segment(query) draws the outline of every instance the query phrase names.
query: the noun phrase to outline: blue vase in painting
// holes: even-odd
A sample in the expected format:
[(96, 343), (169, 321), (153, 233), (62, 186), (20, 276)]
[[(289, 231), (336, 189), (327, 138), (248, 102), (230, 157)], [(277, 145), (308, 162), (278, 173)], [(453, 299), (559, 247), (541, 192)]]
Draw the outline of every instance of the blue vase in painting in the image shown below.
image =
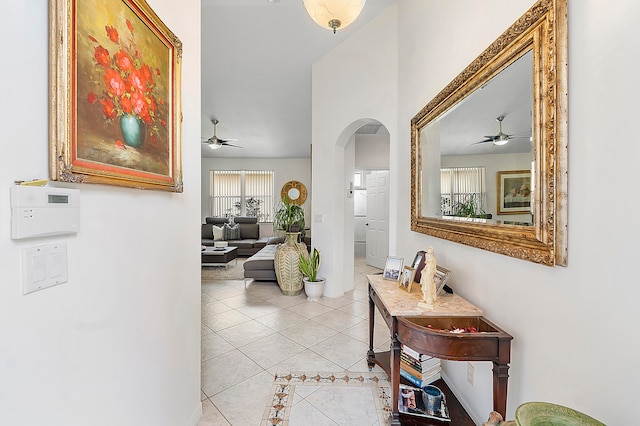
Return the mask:
[(120, 118), (120, 126), (125, 143), (130, 146), (136, 148), (140, 147), (145, 143), (146, 130), (146, 126), (144, 122), (138, 118), (131, 115), (122, 115)]

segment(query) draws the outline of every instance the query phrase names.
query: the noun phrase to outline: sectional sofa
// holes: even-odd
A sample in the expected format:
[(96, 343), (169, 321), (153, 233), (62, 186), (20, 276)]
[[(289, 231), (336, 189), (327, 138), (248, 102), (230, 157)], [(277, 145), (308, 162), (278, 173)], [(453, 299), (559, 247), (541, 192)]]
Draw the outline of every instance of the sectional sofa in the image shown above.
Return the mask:
[(237, 216), (233, 218), (233, 224), (230, 223), (229, 218), (219, 217), (207, 217), (202, 225), (202, 245), (207, 246), (213, 246), (216, 241), (226, 241), (228, 245), (237, 247), (237, 252), (238, 256), (245, 257), (252, 256), (265, 246), (271, 244), (276, 244), (284, 241), (284, 237), (260, 237), (259, 226), (255, 217), (241, 217)]

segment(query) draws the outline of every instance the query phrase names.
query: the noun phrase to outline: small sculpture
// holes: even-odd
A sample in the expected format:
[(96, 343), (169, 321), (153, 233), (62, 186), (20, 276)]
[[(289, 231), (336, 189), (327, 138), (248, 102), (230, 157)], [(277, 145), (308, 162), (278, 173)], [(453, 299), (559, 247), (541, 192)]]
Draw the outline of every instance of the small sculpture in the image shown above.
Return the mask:
[(482, 426), (515, 426), (517, 422), (513, 421), (504, 421), (503, 418), (500, 413), (493, 411), (489, 414), (489, 417), (488, 421), (483, 423)]
[(437, 292), (434, 278), (436, 273), (436, 260), (433, 252), (433, 248), (429, 247), (425, 254), (425, 264), (420, 281), (423, 297), (423, 303), (427, 306), (432, 308), (437, 298)]

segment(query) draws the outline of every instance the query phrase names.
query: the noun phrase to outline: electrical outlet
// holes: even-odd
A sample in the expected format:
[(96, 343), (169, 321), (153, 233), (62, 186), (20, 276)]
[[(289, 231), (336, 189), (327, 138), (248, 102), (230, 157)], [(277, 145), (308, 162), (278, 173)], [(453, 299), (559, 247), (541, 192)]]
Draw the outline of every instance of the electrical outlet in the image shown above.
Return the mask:
[(474, 376), (475, 368), (471, 363), (467, 363), (467, 379), (469, 383), (470, 383), (472, 387), (474, 383)]

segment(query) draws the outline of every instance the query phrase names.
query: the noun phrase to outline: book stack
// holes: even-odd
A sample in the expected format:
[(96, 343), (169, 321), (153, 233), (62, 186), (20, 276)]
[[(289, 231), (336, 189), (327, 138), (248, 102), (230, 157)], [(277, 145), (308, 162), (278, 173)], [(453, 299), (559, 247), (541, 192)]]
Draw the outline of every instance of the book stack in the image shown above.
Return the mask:
[(419, 353), (406, 345), (402, 345), (400, 355), (400, 375), (415, 386), (421, 388), (441, 378), (441, 372), (440, 359)]

